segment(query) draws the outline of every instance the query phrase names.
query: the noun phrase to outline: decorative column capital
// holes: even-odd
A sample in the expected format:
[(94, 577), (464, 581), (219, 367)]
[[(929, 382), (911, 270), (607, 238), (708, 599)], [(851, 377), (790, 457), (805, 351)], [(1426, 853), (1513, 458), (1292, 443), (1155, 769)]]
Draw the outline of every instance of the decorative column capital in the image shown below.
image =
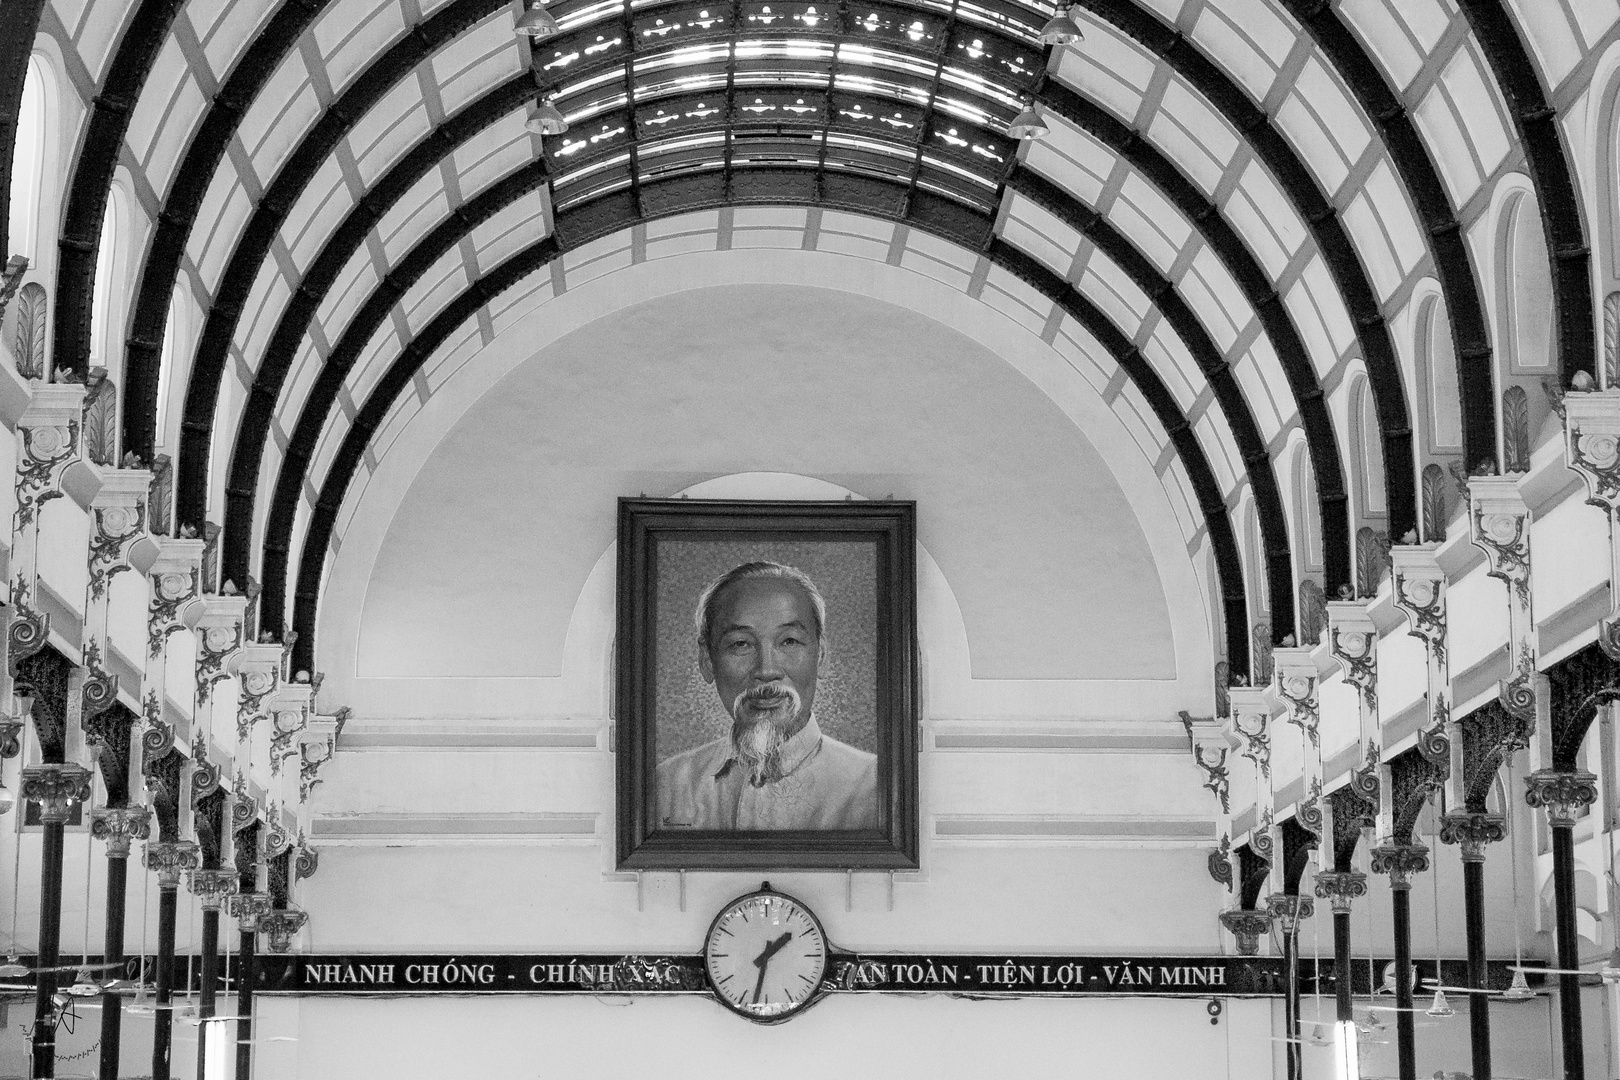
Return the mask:
[(239, 887), (239, 874), (234, 868), (194, 869), (188, 876), (188, 887), (193, 894), (199, 897), (202, 908), (206, 911), (219, 911), (226, 897), (237, 892)]
[(1270, 931), (1274, 917), (1271, 911), (1236, 909), (1229, 909), (1220, 913), (1220, 922), (1235, 938), (1240, 956), (1257, 956), (1259, 939)]
[(1365, 874), (1355, 871), (1331, 871), (1318, 873), (1315, 877), (1314, 891), (1316, 896), (1330, 901), (1332, 910), (1335, 914), (1351, 912), (1354, 900), (1366, 895), (1368, 891), (1367, 878)]
[(252, 891), (231, 893), (225, 897), (226, 907), (229, 915), (238, 920), (239, 927), (243, 933), (258, 931), (260, 919), (272, 910), (272, 898), (268, 893)]
[(153, 843), (149, 842), (144, 849), (144, 867), (157, 873), (160, 889), (177, 889), (183, 874), (197, 869), (200, 863), (199, 849), (196, 843), (189, 841), (161, 841)]
[(1526, 801), (1530, 806), (1545, 809), (1549, 824), (1554, 827), (1572, 827), (1581, 809), (1594, 803), (1597, 799), (1596, 776), (1584, 770), (1566, 771), (1542, 769), (1525, 776)]
[(92, 836), (107, 843), (107, 858), (128, 858), (132, 840), (148, 840), (150, 833), (151, 809), (143, 806), (119, 806), (96, 809), (92, 819)]
[(91, 774), (81, 766), (71, 763), (28, 766), (23, 769), (20, 794), (25, 802), (39, 804), (41, 821), (46, 824), (62, 824), (70, 818), (74, 802), (87, 803), (91, 797)]
[(1296, 933), (1302, 921), (1314, 916), (1315, 904), (1311, 898), (1295, 894), (1271, 894), (1266, 900), (1268, 911), (1280, 929), (1286, 934), (1292, 935)]
[(1506, 838), (1505, 820), (1503, 816), (1484, 813), (1456, 812), (1444, 815), (1439, 838), (1443, 844), (1461, 844), (1461, 858), (1467, 862), (1483, 862), (1485, 857), (1484, 849), (1487, 844), (1502, 841)]
[(261, 916), (258, 922), (258, 930), (267, 935), (270, 951), (277, 953), (289, 952), (292, 937), (302, 929), (308, 920), (308, 914), (304, 910), (289, 907), (281, 909), (273, 909)]
[(1424, 845), (1416, 843), (1390, 843), (1371, 849), (1371, 868), (1373, 873), (1389, 875), (1391, 889), (1410, 890), (1412, 875), (1429, 870), (1429, 849)]

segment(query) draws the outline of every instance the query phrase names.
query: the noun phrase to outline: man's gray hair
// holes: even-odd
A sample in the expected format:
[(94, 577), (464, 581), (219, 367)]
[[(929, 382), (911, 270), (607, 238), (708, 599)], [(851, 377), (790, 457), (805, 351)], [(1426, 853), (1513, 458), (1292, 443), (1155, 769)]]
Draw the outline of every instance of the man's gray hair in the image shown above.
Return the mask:
[(700, 648), (709, 646), (716, 597), (726, 588), (736, 582), (749, 579), (775, 578), (789, 581), (800, 587), (807, 595), (812, 605), (815, 629), (820, 646), (824, 649), (827, 643), (826, 620), (826, 605), (823, 597), (809, 576), (797, 568), (770, 561), (755, 561), (742, 564), (712, 580), (699, 594), (694, 614), (695, 627)]

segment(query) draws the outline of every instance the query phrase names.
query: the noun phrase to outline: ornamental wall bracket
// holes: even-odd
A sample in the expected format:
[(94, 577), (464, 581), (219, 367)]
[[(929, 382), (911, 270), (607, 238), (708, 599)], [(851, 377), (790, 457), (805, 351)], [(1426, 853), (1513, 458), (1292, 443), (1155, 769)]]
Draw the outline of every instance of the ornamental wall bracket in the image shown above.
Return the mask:
[(1470, 488), (1472, 543), (1487, 555), (1488, 576), (1499, 579), (1507, 585), (1509, 624), (1507, 645), (1514, 672), (1499, 684), (1498, 696), (1504, 708), (1514, 715), (1533, 721), (1535, 713), (1535, 630), (1532, 617), (1530, 579), (1530, 512), (1521, 495), (1517, 481), (1511, 477), (1479, 477)]
[[(105, 599), (112, 579), (119, 573), (131, 569), (137, 543), (146, 538), (147, 501), (151, 475), (147, 470), (132, 469), (103, 469), (102, 486), (92, 501), (92, 525), (88, 551), (89, 595), (92, 601)], [(144, 546), (155, 555), (155, 546), (149, 542)]]
[(1583, 770), (1565, 770), (1542, 769), (1525, 776), (1527, 805), (1545, 810), (1550, 826), (1567, 828), (1572, 827), (1583, 809), (1593, 804), (1597, 798), (1596, 775)]
[(1182, 710), (1179, 714), (1186, 731), (1194, 763), (1203, 777), (1203, 786), (1217, 797), (1223, 816), (1230, 814), (1230, 788), (1227, 764), (1228, 747), (1217, 723), (1213, 719), (1195, 718)]
[[(148, 615), (148, 654), (154, 658), (161, 656), (168, 635), (185, 628), (189, 607), (200, 599), (200, 567), (201, 541), (165, 539), (162, 543), (165, 556), (173, 555), (178, 558), (160, 558), (160, 564), (153, 567)], [(182, 559), (187, 560), (184, 564), (174, 565)], [(192, 555), (196, 556), (196, 561), (189, 561)]]
[(12, 584), (11, 595), (12, 616), (7, 630), (8, 646), (8, 671), (15, 678), (20, 663), (42, 651), (47, 643), (51, 624), (49, 615), (38, 610), (32, 605), (33, 591), (23, 571), (19, 570)]
[(85, 804), (90, 800), (92, 776), (88, 770), (75, 763), (29, 765), (22, 770), (20, 795), (24, 802), (38, 805), (40, 821), (45, 824), (64, 824), (71, 817), (74, 804)]
[(204, 598), (196, 627), (197, 641), (195, 668), (196, 704), (201, 709), (208, 701), (215, 684), (231, 676), (227, 665), (243, 642), (243, 615), (247, 600), (240, 596), (209, 596)]
[(194, 807), (222, 788), (222, 766), (213, 763), (210, 759), (207, 739), (199, 728), (194, 734), (191, 752), (191, 796)]
[(1427, 871), (1429, 867), (1429, 849), (1423, 844), (1412, 842), (1391, 842), (1371, 849), (1371, 869), (1374, 874), (1389, 875), (1391, 889), (1410, 890), (1412, 876)]
[(16, 502), (14, 516), (14, 531), (19, 533), (36, 523), (42, 505), (66, 494), (63, 485), (68, 470), (82, 459), (82, 401), (86, 388), (73, 384), (48, 384), (35, 387), (28, 406), (17, 422), (20, 446), (16, 464)]
[(238, 891), (240, 878), (235, 868), (200, 868), (190, 872), (188, 876), (188, 887), (193, 894), (199, 897), (201, 907), (205, 911), (219, 911), (227, 898)]
[(308, 913), (298, 908), (273, 909), (260, 917), (258, 924), (258, 930), (267, 936), (270, 952), (283, 953), (289, 951), (292, 938), (304, 927), (308, 920)]
[(342, 716), (315, 716), (308, 719), (306, 729), (299, 735), (300, 779), (299, 791), (301, 803), (307, 804), (313, 790), (321, 781), (321, 773), (334, 756), (337, 733), (347, 715), (347, 709), (341, 710)]
[(183, 875), (197, 869), (200, 864), (200, 853), (197, 843), (190, 841), (168, 841), (148, 842), (144, 848), (143, 866), (157, 874), (160, 889), (177, 890)]
[(1320, 750), (1319, 721), (1318, 673), (1310, 648), (1278, 647), (1273, 654), (1273, 666), (1276, 689), (1286, 709), (1285, 717), (1302, 731), (1313, 749)]
[(1442, 819), (1440, 839), (1443, 844), (1460, 844), (1462, 860), (1466, 862), (1483, 862), (1485, 858), (1485, 848), (1488, 844), (1503, 841), (1506, 836), (1505, 820), (1503, 816), (1485, 813), (1453, 812), (1445, 815)]
[(253, 824), (258, 817), (259, 802), (250, 792), (248, 780), (245, 773), (238, 772), (233, 776), (232, 789), (233, 799), (231, 805), (231, 829), (233, 833), (239, 832)]
[(1261, 938), (1270, 932), (1274, 916), (1270, 911), (1229, 909), (1221, 912), (1219, 918), (1222, 926), (1235, 936), (1239, 956), (1254, 956), (1258, 954), (1258, 945)]
[(162, 705), (155, 690), (149, 690), (143, 703), (142, 721), (144, 729), (141, 737), (142, 757), (143, 761), (151, 761), (162, 757), (174, 747), (176, 736), (174, 726), (166, 721)]
[(1330, 652), (1343, 671), (1344, 681), (1356, 689), (1361, 700), (1364, 715), (1370, 715), (1376, 720), (1378, 706), (1377, 687), (1377, 654), (1378, 632), (1375, 624), (1368, 613), (1366, 601), (1331, 601), (1328, 606)]
[(300, 830), (294, 850), (294, 869), (295, 881), (313, 877), (318, 870), (319, 864), (320, 850), (308, 844), (305, 834)]
[(21, 736), (26, 722), (22, 715), (0, 714), (0, 759), (16, 758), (21, 752)]
[[(1565, 433), (1566, 465), (1585, 479), (1588, 494), (1587, 503), (1604, 511), (1608, 518), (1611, 553), (1611, 582), (1620, 582), (1620, 390), (1611, 389), (1603, 392), (1569, 392), (1563, 397)], [(1611, 611), (1599, 624), (1598, 645), (1612, 659), (1620, 662), (1620, 584), (1611, 590)]]
[(1394, 572), (1394, 597), (1397, 607), (1408, 616), (1410, 634), (1424, 642), (1426, 657), (1428, 720), (1418, 734), (1419, 753), (1432, 762), (1448, 760), (1452, 751), (1448, 726), (1451, 718), (1451, 695), (1447, 638), (1446, 578), (1435, 557), (1436, 545), (1399, 545), (1391, 549)]
[(269, 643), (246, 643), (232, 658), (228, 665), (239, 678), (238, 706), (236, 725), (237, 740), (240, 745), (250, 742), (254, 727), (269, 716), (263, 702), (279, 687), (283, 651), (280, 645)]
[(262, 833), (261, 850), (262, 858), (267, 863), (290, 850), (293, 845), (293, 837), (283, 824), (279, 808), (272, 805), (267, 814), (266, 826)]
[(1314, 891), (1317, 898), (1329, 900), (1334, 914), (1347, 914), (1351, 912), (1354, 900), (1367, 895), (1368, 889), (1366, 874), (1356, 871), (1324, 871), (1317, 874), (1314, 881)]
[(279, 691), (266, 704), (272, 723), (270, 745), (270, 763), (272, 775), (279, 776), (283, 761), (300, 753), (301, 737), (306, 730), (313, 703), (313, 692), (308, 684), (284, 683)]
[(80, 724), (94, 742), (95, 725), (91, 721), (109, 709), (116, 703), (119, 686), (119, 676), (110, 672), (103, 666), (100, 646), (95, 638), (84, 641), (82, 652), (82, 680), (80, 690)]
[(1263, 787), (1269, 787), (1271, 748), (1270, 725), (1272, 717), (1276, 711), (1265, 688), (1234, 688), (1229, 689), (1230, 713), (1223, 723), (1223, 733), (1255, 766)]
[(150, 837), (151, 809), (143, 806), (102, 807), (94, 811), (92, 822), (92, 836), (107, 843), (107, 858), (128, 858), (132, 841), (138, 840), (145, 841)]
[(1267, 897), (1267, 908), (1274, 922), (1283, 933), (1291, 936), (1296, 935), (1303, 920), (1310, 918), (1314, 915), (1315, 908), (1314, 901), (1310, 898), (1302, 895), (1278, 893)]
[(1234, 877), (1231, 859), (1231, 844), (1229, 835), (1223, 833), (1219, 846), (1210, 850), (1207, 856), (1207, 868), (1212, 879), (1225, 887), (1227, 891), (1233, 891)]

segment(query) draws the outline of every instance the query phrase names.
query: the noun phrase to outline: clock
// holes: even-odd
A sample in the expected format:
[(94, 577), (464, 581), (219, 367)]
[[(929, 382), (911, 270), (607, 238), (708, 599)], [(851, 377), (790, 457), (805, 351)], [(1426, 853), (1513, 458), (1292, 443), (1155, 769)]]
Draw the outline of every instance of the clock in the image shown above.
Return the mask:
[(705, 970), (715, 995), (732, 1010), (756, 1022), (773, 1024), (787, 1019), (813, 1001), (827, 968), (828, 948), (822, 926), (809, 908), (793, 897), (774, 891), (766, 881), (759, 891), (737, 898), (718, 913), (710, 928), (704, 946)]

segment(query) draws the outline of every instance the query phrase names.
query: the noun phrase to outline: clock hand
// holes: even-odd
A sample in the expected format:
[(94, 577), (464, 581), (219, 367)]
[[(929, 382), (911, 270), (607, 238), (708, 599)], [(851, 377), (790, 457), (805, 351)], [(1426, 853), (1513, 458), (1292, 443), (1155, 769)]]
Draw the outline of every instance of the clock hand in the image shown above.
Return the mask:
[(754, 961), (755, 966), (760, 970), (753, 997), (753, 1004), (760, 1004), (766, 972), (770, 959), (793, 938), (793, 934), (790, 930), (768, 944)]

